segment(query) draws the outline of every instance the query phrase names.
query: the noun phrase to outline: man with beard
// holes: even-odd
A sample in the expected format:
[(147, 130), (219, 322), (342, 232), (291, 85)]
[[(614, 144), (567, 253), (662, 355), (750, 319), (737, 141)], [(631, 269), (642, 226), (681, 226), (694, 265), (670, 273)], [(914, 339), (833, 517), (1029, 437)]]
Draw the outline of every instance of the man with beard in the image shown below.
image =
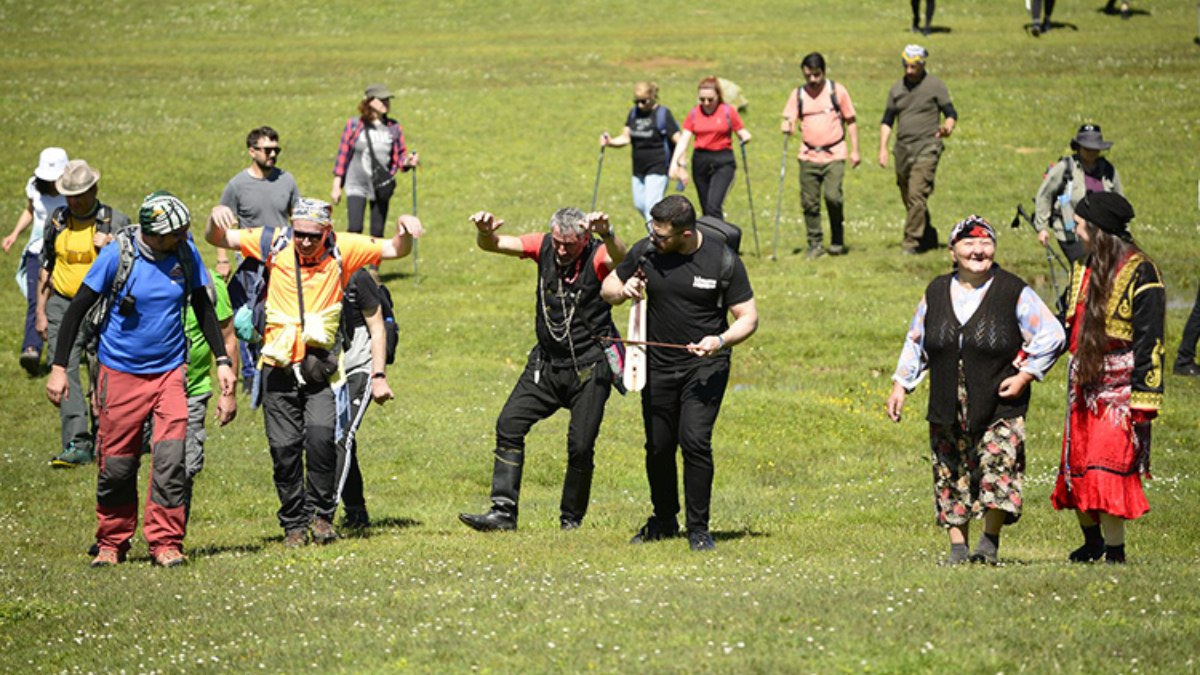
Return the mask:
[(485, 211), (470, 216), (477, 229), (477, 244), (485, 251), (534, 260), (538, 267), (536, 331), (538, 343), (531, 351), (526, 366), (497, 420), (490, 510), (483, 514), (460, 514), (459, 521), (478, 531), (514, 530), (517, 526), (519, 493), (524, 461), (525, 437), (534, 424), (564, 407), (572, 412), (567, 441), (568, 460), (560, 508), (560, 529), (571, 530), (580, 527), (588, 506), (593, 470), (594, 447), (613, 379), (601, 336), (615, 335), (610, 308), (600, 297), (601, 283), (625, 256), (625, 246), (611, 229), (606, 213), (584, 214), (576, 208), (563, 208), (552, 214), (548, 233), (532, 233), (517, 237), (496, 234), (504, 221)]
[[(276, 166), (281, 150), (278, 133), (268, 125), (250, 130), (246, 140), (247, 151), (252, 161), (250, 166), (230, 179), (221, 196), (219, 205), (212, 210), (211, 218), (224, 229), (271, 227), (281, 229), (288, 227), (290, 214), (300, 196), (296, 182), (292, 175)], [(244, 386), (249, 389), (253, 381), (258, 354), (258, 345), (242, 342), (240, 348)], [(218, 275), (229, 281), (232, 271), (228, 254), (224, 248), (218, 248), (215, 269)], [(235, 293), (235, 305), (245, 300)]]
[[(748, 339), (757, 329), (757, 309), (744, 264), (725, 243), (697, 229), (694, 206), (682, 195), (664, 197), (651, 211), (649, 237), (634, 244), (628, 256), (604, 282), (601, 296), (612, 305), (647, 296), (647, 341), (650, 345), (647, 378), (642, 398), (647, 473), (654, 513), (631, 541), (641, 543), (674, 537), (680, 532), (676, 518), (679, 508), (675, 455), (676, 446), (682, 451), (688, 537), (691, 550), (704, 551), (716, 548), (709, 532), (709, 510), (713, 478), (712, 435), (730, 373), (730, 352), (725, 350)], [(733, 324), (728, 323), (727, 314), (733, 314)]]

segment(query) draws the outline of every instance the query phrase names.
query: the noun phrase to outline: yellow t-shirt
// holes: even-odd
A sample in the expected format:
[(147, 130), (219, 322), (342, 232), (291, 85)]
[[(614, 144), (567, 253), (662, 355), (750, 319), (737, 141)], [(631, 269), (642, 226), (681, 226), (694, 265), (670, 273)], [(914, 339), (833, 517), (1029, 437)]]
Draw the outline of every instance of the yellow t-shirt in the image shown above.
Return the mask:
[[(355, 272), (366, 265), (379, 263), (382, 258), (383, 241), (372, 237), (350, 233), (337, 233), (336, 242), (341, 258), (341, 279), (337, 278), (338, 262), (329, 254), (315, 264), (301, 266), (305, 312), (309, 315), (319, 314), (342, 302), (344, 287)], [(285, 316), (299, 321), (299, 303), (296, 290), (295, 253), (293, 241), (273, 256), (271, 264), (266, 306), (269, 316)], [(261, 228), (251, 228), (240, 231), (240, 248), (243, 255), (261, 260), (265, 257), (260, 249)], [(268, 319), (263, 338), (264, 345), (273, 343), (281, 333), (295, 328)], [(295, 330), (291, 350), (291, 363), (301, 362), (305, 353), (305, 345), (299, 330)], [(329, 317), (328, 321), (336, 321), (338, 317)], [(282, 228), (275, 237), (283, 235)], [(287, 365), (279, 362), (271, 365)]]
[(94, 244), (94, 236), (96, 232), (96, 223), (94, 219), (79, 221), (73, 215), (67, 214), (67, 227), (56, 235), (54, 244), (55, 258), (51, 279), (53, 288), (57, 293), (72, 299), (77, 292), (86, 274), (97, 257), (97, 250)]

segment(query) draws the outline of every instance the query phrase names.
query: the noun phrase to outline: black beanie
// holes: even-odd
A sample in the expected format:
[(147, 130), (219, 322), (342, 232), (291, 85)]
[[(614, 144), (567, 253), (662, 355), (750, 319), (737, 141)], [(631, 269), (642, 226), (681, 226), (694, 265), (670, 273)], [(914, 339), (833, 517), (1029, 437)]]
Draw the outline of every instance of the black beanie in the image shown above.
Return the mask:
[(1091, 224), (1110, 234), (1118, 236), (1128, 234), (1128, 223), (1135, 215), (1132, 205), (1120, 194), (1107, 192), (1088, 193), (1075, 208), (1075, 213)]

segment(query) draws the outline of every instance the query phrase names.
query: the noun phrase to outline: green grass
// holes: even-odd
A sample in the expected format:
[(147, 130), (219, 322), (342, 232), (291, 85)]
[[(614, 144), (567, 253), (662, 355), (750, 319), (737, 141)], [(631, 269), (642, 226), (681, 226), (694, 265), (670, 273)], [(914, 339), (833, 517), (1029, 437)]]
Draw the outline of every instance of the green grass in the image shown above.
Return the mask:
[[(129, 213), (152, 188), (172, 189), (202, 217), (246, 160), (241, 139), (264, 122), (282, 131), (283, 164), (308, 195), (326, 195), (338, 132), (367, 83), (382, 81), (399, 94), (394, 107), (421, 161), (421, 283), (407, 260), (390, 266), (402, 332), (400, 363), (390, 370), (398, 400), (370, 412), (361, 437), (369, 506), (378, 524), (368, 535), (290, 554), (282, 549), (261, 417), (244, 407), (234, 425), (211, 433), (188, 542), (192, 565), (175, 571), (152, 569), (140, 540), (129, 563), (111, 571), (89, 571), (84, 554), (94, 527), (94, 469), (51, 472), (58, 422), (38, 380), (27, 379), (15, 362), (24, 305), (11, 281), (0, 290), (0, 436), (0, 672), (189, 670), (809, 672), (1036, 671), (1195, 672), (1200, 638), (1198, 383), (1168, 378), (1166, 410), (1155, 426), (1155, 480), (1147, 485), (1153, 513), (1129, 528), (1130, 565), (1074, 567), (1061, 561), (1079, 538), (1072, 517), (1049, 508), (1065, 395), (1062, 366), (1036, 387), (1029, 422), (1026, 513), (1004, 536), (1001, 568), (939, 569), (946, 543), (933, 522), (921, 387), (900, 426), (887, 423), (882, 409), (907, 321), (926, 283), (949, 266), (944, 254), (899, 257), (902, 213), (892, 173), (873, 165), (885, 91), (899, 76), (909, 10), (903, 2), (559, 3), (76, 2), (51, 8), (16, 0), (0, 5), (0, 130), (6, 151), (0, 170), (0, 212), (14, 218), (23, 205), (22, 187), (42, 146), (61, 145), (102, 171), (101, 198)], [(483, 537), (458, 525), (454, 514), (486, 505), (494, 421), (533, 341), (532, 266), (477, 251), (466, 215), (483, 207), (501, 214), (512, 234), (541, 228), (555, 207), (590, 201), (600, 130), (619, 131), (635, 80), (654, 78), (677, 116), (687, 112), (698, 78), (714, 71), (740, 84), (749, 98), (750, 162), (762, 258), (746, 257), (762, 318), (760, 333), (736, 352), (733, 380), (716, 432), (715, 555), (693, 555), (681, 541), (634, 548), (625, 543), (649, 512), (637, 397), (613, 398), (601, 433), (591, 511), (582, 531), (556, 530), (566, 419), (552, 417), (530, 435), (520, 532)], [(1152, 14), (1124, 22), (1097, 13), (1102, 1), (1063, 4), (1055, 18), (1077, 25), (1035, 40), (1022, 33), (1020, 2), (961, 0), (941, 5), (935, 23), (953, 30), (923, 39), (962, 116), (942, 163), (931, 212), (941, 230), (972, 211), (1001, 227), (998, 260), (1051, 297), (1043, 255), (1030, 233), (1004, 227), (1081, 122), (1096, 121), (1116, 144), (1109, 153), (1138, 212), (1136, 235), (1163, 268), (1170, 296), (1166, 349), (1172, 358), (1197, 285), (1196, 151), (1200, 129), (1195, 4), (1181, 0), (1146, 3)], [(789, 254), (768, 262), (781, 151), (777, 113), (810, 50), (822, 51), (859, 110), (864, 164), (846, 177), (848, 257), (811, 262)], [(628, 239), (641, 232), (628, 195), (628, 151), (614, 149), (605, 159), (599, 200)], [(803, 245), (794, 165), (788, 163), (782, 250)], [(744, 182), (740, 172), (727, 208), (754, 248)], [(15, 251), (3, 258), (0, 281), (16, 269)], [(392, 212), (411, 208), (403, 181)]]

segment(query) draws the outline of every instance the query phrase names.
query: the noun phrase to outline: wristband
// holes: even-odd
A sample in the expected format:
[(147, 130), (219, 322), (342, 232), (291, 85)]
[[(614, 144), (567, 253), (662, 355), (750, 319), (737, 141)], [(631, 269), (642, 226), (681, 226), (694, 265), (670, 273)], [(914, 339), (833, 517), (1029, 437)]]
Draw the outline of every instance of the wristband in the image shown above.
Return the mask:
[(386, 379), (386, 373), (382, 371), (377, 371), (372, 374), (371, 379)]
[(722, 349), (726, 346), (726, 341), (723, 335), (718, 335), (719, 343), (719, 345), (718, 350)]
[(233, 363), (231, 358), (227, 356), (216, 357), (215, 362), (217, 366), (227, 366), (232, 367)]

